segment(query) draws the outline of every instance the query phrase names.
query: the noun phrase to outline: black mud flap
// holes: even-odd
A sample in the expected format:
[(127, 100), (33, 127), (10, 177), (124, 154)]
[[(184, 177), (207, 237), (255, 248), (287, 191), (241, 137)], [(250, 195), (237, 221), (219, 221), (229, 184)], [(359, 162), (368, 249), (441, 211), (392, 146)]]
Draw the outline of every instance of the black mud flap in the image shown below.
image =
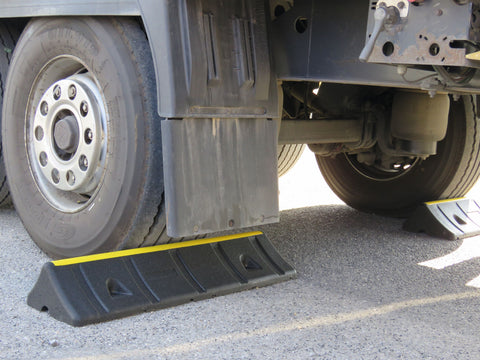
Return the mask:
[(54, 318), (75, 326), (82, 326), (167, 307), (285, 281), (296, 277), (296, 272), (278, 253), (262, 232), (252, 232), (237, 235), (183, 242), (88, 256), (49, 262), (44, 265), (38, 280), (27, 299), (28, 304), (36, 309), (46, 311)]
[(424, 232), (432, 236), (452, 240), (462, 239), (480, 234), (480, 208), (476, 201), (462, 198), (462, 199), (443, 200), (439, 201), (425, 203), (418, 207), (404, 224), (404, 229), (413, 232)]

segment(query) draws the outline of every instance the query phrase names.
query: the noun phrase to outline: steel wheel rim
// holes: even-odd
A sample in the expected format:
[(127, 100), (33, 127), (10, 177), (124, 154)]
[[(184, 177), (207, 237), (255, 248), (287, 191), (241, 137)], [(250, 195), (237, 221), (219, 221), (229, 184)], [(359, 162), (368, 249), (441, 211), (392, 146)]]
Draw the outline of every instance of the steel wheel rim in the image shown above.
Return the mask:
[(414, 169), (421, 161), (421, 159), (417, 157), (413, 159), (409, 159), (403, 163), (399, 162), (399, 168), (397, 169), (386, 170), (376, 166), (371, 166), (363, 164), (356, 160), (356, 156), (352, 155), (344, 154), (347, 161), (350, 165), (357, 173), (366, 178), (372, 180), (382, 182), (391, 181), (395, 180), (404, 176)]
[(36, 78), (29, 95), (25, 123), (25, 142), (29, 167), (39, 191), (49, 204), (61, 212), (70, 213), (79, 211), (90, 205), (102, 185), (105, 172), (107, 149), (107, 124), (108, 114), (98, 81), (79, 59), (71, 56), (62, 56), (54, 59), (44, 66)]

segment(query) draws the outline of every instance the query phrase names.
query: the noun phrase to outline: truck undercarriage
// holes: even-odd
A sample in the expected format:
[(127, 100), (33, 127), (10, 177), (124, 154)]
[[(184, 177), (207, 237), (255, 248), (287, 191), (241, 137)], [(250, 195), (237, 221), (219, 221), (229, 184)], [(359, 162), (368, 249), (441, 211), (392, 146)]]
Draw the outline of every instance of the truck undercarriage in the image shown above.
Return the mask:
[(65, 257), (166, 242), (226, 230), (278, 222), (278, 175), (288, 170), (306, 145), (316, 154), (319, 166), (329, 186), (349, 205), (362, 210), (403, 217), (422, 201), (463, 196), (480, 176), (477, 101), (480, 85), (480, 2), (447, 0), (399, 1), (238, 0), (225, 2), (219, 0), (62, 2), (24, 2), (0, 1), (1, 16), (0, 33), (4, 51), (0, 58), (2, 114), (2, 146), (5, 168), (0, 168), (0, 203), (13, 202), (33, 240), (52, 257)]

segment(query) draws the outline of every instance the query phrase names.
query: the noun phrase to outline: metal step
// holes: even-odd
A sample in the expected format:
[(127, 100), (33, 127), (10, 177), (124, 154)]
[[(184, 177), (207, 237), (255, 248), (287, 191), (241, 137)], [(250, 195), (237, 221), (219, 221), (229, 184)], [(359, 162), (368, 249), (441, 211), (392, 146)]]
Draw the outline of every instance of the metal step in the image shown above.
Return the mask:
[(278, 253), (263, 233), (259, 231), (235, 235), (176, 243), (47, 262), (43, 267), (38, 280), (28, 297), (27, 303), (35, 309), (46, 311), (54, 318), (75, 326), (80, 326), (119, 318), (147, 311), (173, 306), (226, 294), (268, 285), (295, 278), (296, 272)]

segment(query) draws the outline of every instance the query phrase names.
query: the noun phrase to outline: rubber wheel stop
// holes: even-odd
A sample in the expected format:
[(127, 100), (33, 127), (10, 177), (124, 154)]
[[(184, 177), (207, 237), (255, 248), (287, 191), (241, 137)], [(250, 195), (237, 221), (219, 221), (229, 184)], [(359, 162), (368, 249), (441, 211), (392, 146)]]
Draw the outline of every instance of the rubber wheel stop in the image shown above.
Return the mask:
[(54, 318), (75, 326), (80, 326), (109, 320), (149, 311), (268, 285), (295, 278), (296, 272), (279, 254), (262, 232), (252, 232), (237, 235), (175, 243), (49, 262), (43, 266), (38, 281), (28, 296), (27, 304), (36, 309), (46, 311)]
[(412, 214), (404, 224), (403, 228), (408, 231), (415, 232), (424, 232), (432, 236), (450, 240), (455, 240), (478, 235), (480, 234), (480, 207), (476, 201), (469, 199), (463, 198), (459, 199), (443, 200), (425, 203), (419, 206)]

